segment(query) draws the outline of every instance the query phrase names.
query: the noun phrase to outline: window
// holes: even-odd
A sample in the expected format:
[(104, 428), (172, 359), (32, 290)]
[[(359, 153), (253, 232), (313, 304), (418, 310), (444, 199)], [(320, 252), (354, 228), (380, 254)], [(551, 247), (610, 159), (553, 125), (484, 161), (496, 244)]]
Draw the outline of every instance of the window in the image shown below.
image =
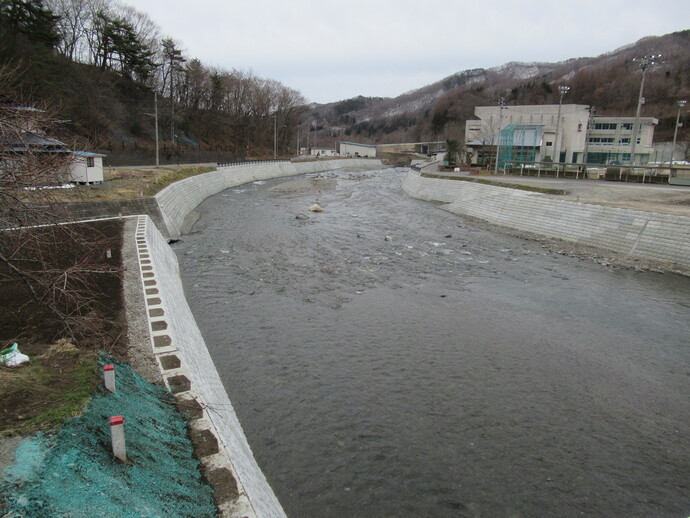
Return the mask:
[(619, 140), (619, 144), (630, 144), (631, 140), (630, 138), (620, 138)]
[(552, 146), (553, 143), (551, 141), (547, 141), (546, 144), (547, 148), (548, 147)]
[(632, 131), (633, 123), (622, 123), (621, 125), (621, 129), (627, 131)]
[(86, 163), (87, 167), (94, 167), (95, 163), (94, 157), (87, 157), (86, 159)]
[(615, 123), (595, 123), (594, 125), (594, 129), (597, 130), (616, 130), (617, 124)]
[(590, 137), (589, 139), (589, 143), (591, 144), (606, 145), (613, 145), (614, 141), (614, 137)]

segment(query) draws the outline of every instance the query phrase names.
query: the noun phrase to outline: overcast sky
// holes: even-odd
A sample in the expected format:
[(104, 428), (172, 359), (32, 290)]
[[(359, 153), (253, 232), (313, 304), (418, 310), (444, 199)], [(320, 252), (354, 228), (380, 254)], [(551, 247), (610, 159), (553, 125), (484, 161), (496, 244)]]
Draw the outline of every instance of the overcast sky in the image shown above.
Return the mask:
[(352, 0), (336, 2), (329, 0), (123, 0), (148, 14), (161, 28), (163, 34), (178, 41), (188, 57), (200, 59), (205, 65), (250, 71), (261, 77), (274, 79), (302, 93), (309, 101), (323, 103), (351, 98), (357, 95), (391, 97), (422, 87), (469, 68), (489, 68), (513, 61), (558, 61), (574, 57), (595, 56), (614, 50), (649, 35), (660, 35), (690, 28), (689, 0), (539, 0)]

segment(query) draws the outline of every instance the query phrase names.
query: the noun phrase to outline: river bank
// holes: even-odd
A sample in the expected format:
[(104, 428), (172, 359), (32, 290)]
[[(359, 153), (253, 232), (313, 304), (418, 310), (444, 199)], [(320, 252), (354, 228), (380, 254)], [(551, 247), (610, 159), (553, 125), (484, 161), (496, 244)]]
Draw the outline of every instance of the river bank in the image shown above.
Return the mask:
[[(192, 232), (173, 245), (179, 261), (187, 298), (260, 466), (289, 516), (349, 517), (354, 509), (361, 515), (452, 517), (459, 513), (492, 516), (578, 515), (582, 513), (603, 516), (680, 514), (687, 500), (680, 487), (689, 453), (682, 442), (687, 433), (673, 423), (686, 422), (690, 412), (682, 391), (686, 370), (688, 279), (610, 266), (550, 251), (558, 239), (520, 240), (489, 224), (478, 225), (429, 203), (411, 198), (400, 190), (406, 170), (379, 170), (357, 175), (338, 173), (308, 176), (310, 183), (288, 179), (254, 182), (217, 194), (196, 209), (200, 216)], [(305, 212), (317, 199), (324, 212)]]
[[(216, 378), (217, 372), (212, 360), (200, 358), (206, 346), (198, 331), (186, 305), (184, 293), (179, 286), (179, 272), (166, 242), (168, 237), (181, 234), (191, 223), (188, 216), (203, 198), (227, 188), (253, 182), (261, 182), (272, 174), (279, 176), (301, 174), (297, 169), (283, 170), (276, 166), (269, 172), (252, 169), (242, 171), (232, 170), (213, 175), (213, 182), (201, 175), (194, 183), (204, 184), (203, 188), (185, 188), (161, 197), (159, 201), (165, 226), (165, 233), (159, 232), (149, 219), (134, 218), (128, 237), (131, 257), (136, 261), (126, 270), (133, 274), (130, 293), (126, 298), (135, 304), (135, 308), (127, 311), (131, 330), (139, 329), (140, 336), (129, 341), (141, 347), (132, 356), (142, 359), (143, 363), (137, 367), (155, 379), (163, 380), (172, 392), (198, 402), (204, 416), (200, 422), (212, 427), (200, 428), (201, 445), (215, 443), (206, 431), (214, 428), (213, 437), (219, 446), (210, 449), (214, 462), (218, 462), (218, 453), (225, 463), (217, 473), (220, 478), (238, 480), (237, 495), (246, 497), (243, 516), (252, 514), (250, 494), (256, 495), (253, 500), (275, 506), (273, 510), (255, 516), (277, 516), (274, 497), (266, 497), (263, 491), (270, 491), (270, 486), (260, 479), (263, 475), (256, 474), (255, 462), (251, 459), (241, 468), (242, 474), (230, 471), (244, 462), (234, 458), (235, 452), (244, 450), (245, 446), (235, 444), (232, 436), (245, 435), (235, 418), (216, 418), (216, 414), (232, 408), (222, 383)], [(608, 256), (599, 254), (591, 257), (603, 257), (601, 264), (606, 264)], [(245, 484), (255, 487), (247, 492), (244, 488)], [(215, 373), (208, 382), (208, 372)], [(316, 170), (321, 171), (325, 167), (320, 164)], [(568, 250), (566, 243), (561, 250)], [(202, 392), (203, 398), (196, 397)], [(156, 281), (155, 285), (146, 282)]]

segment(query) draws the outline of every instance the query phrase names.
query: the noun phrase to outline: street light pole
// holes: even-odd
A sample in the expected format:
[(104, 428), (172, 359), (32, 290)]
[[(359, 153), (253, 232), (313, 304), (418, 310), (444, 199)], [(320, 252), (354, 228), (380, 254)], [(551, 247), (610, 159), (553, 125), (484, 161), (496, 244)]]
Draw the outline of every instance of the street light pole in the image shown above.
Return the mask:
[(274, 124), (274, 161), (277, 157), (277, 116), (273, 114)]
[(156, 165), (157, 169), (160, 165), (159, 158), (159, 146), (158, 123), (158, 110), (157, 97), (157, 93), (158, 92), (154, 91), (154, 106), (155, 128), (155, 138), (156, 160)]
[(631, 141), (630, 160), (630, 165), (635, 165), (635, 153), (639, 128), (639, 120), (641, 111), (641, 107), (645, 102), (643, 95), (643, 91), (646, 72), (648, 68), (656, 64), (656, 58), (660, 57), (660, 55), (654, 55), (650, 56), (644, 56), (638, 60), (639, 59), (634, 59), (634, 61), (639, 61), (642, 72), (642, 76), (638, 98), (638, 102)]
[(673, 144), (672, 148), (671, 161), (671, 165), (673, 165), (675, 151), (676, 147), (677, 135), (679, 124), (679, 120), (681, 111), (688, 101), (684, 100), (678, 100), (677, 103), (678, 109), (676, 123), (674, 133)]
[(559, 135), (561, 116), (562, 101), (564, 96), (569, 90), (569, 86), (561, 85), (559, 88), (559, 104), (557, 116), (555, 135), (554, 149), (554, 153), (553, 162), (560, 163), (560, 150)]
[(502, 122), (502, 113), (505, 106), (505, 101), (503, 97), (499, 97), (498, 101), (499, 109), (499, 123), (497, 137), (496, 155), (495, 164), (495, 169), (494, 174), (498, 175), (498, 169), (500, 146), (500, 138)]

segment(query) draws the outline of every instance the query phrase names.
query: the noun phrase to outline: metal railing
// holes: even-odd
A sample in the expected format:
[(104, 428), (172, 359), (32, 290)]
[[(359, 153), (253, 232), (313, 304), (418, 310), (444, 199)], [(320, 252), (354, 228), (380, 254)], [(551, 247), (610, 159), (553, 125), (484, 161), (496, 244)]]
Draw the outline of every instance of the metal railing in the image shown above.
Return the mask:
[(232, 162), (222, 163), (218, 163), (217, 167), (220, 168), (236, 166), (245, 165), (257, 165), (277, 163), (288, 163), (291, 161), (288, 159), (271, 159), (267, 160), (251, 160)]
[(592, 179), (640, 183), (667, 183), (670, 176), (670, 166), (642, 166), (594, 164), (563, 163), (543, 162), (523, 162), (513, 161), (505, 163), (502, 169), (504, 175), (511, 174), (511, 175), (545, 177), (577, 179)]

